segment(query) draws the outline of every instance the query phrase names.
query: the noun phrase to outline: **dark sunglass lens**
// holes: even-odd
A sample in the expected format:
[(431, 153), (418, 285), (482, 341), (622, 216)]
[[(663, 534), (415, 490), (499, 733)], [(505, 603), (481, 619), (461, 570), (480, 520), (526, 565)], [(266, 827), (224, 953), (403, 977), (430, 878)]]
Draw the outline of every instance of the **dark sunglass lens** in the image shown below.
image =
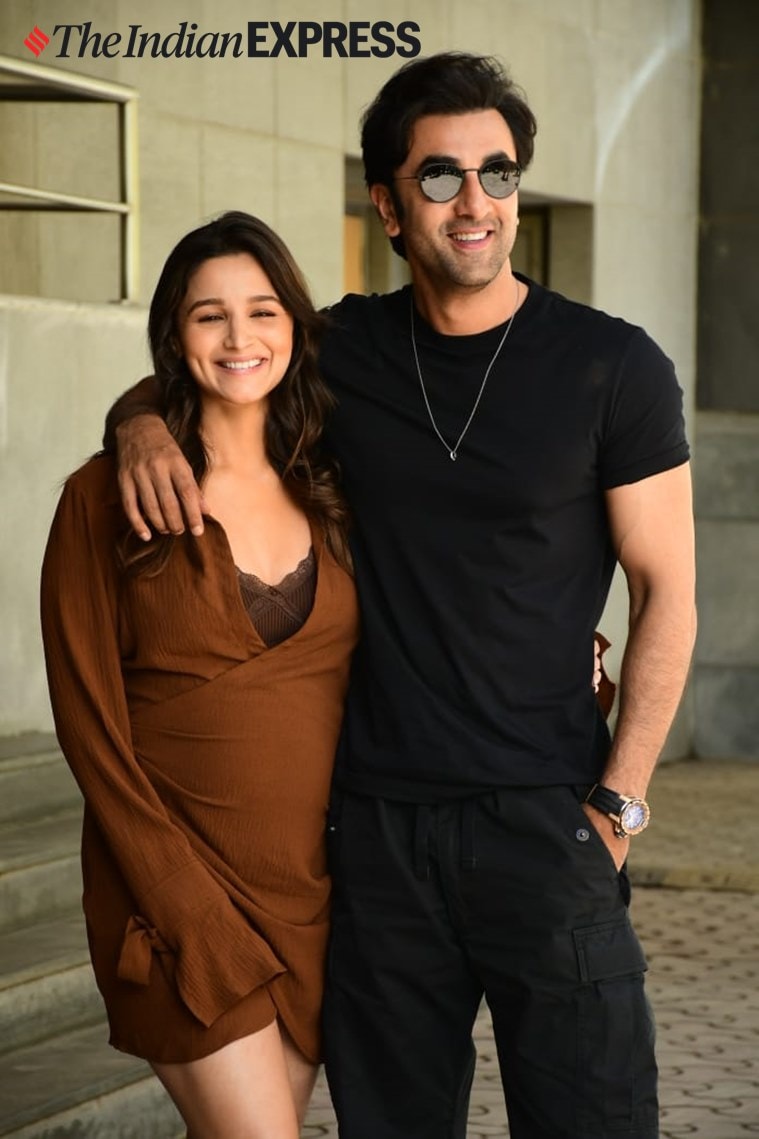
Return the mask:
[(440, 165), (427, 168), (420, 177), (420, 186), (423, 192), (428, 199), (435, 202), (443, 202), (451, 200), (459, 191), (462, 181), (462, 174), (452, 167)]
[(483, 188), (489, 196), (500, 199), (508, 197), (517, 189), (519, 182), (519, 175), (518, 170), (511, 166), (500, 163), (495, 163), (482, 169), (480, 173), (480, 180)]

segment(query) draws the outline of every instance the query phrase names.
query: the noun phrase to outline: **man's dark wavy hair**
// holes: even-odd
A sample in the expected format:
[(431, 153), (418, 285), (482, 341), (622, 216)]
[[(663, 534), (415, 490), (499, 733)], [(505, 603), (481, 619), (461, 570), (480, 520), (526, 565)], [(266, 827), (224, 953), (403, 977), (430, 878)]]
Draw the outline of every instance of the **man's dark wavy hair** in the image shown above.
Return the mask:
[[(399, 69), (385, 84), (361, 118), (361, 140), (366, 186), (381, 184), (388, 188), (398, 210), (399, 202), (394, 192), (393, 175), (409, 154), (413, 126), (422, 116), (442, 114), (454, 115), (475, 111), (495, 109), (502, 115), (514, 138), (517, 162), (525, 170), (532, 159), (537, 124), (521, 89), (514, 84), (498, 60), (493, 57), (459, 52), (446, 52), (410, 62)], [(405, 257), (402, 235), (390, 239), (394, 251)]]

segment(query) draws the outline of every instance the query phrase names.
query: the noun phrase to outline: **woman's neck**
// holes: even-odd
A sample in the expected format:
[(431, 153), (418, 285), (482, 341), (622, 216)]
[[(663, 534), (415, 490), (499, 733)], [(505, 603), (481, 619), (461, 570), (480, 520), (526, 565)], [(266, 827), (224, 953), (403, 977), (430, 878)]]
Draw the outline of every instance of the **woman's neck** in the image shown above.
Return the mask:
[(266, 451), (265, 436), (266, 412), (260, 405), (241, 407), (220, 406), (216, 401), (210, 401), (202, 407), (200, 426), (200, 433), (209, 458), (209, 474), (215, 471), (235, 472), (254, 478), (260, 477), (272, 471)]

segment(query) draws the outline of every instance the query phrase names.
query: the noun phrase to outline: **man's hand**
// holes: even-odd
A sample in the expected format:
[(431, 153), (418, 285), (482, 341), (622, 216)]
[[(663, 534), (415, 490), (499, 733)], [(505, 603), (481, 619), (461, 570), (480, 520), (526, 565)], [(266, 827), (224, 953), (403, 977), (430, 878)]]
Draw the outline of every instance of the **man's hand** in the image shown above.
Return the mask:
[(132, 527), (139, 538), (147, 542), (151, 536), (148, 523), (159, 533), (182, 534), (185, 528), (185, 521), (194, 536), (203, 534), (203, 498), (190, 466), (159, 415), (142, 414), (123, 422), (116, 430), (118, 458), (118, 478), (124, 510)]
[(606, 845), (618, 871), (620, 870), (628, 855), (630, 843), (630, 839), (617, 836), (614, 831), (614, 825), (611, 819), (586, 803), (582, 803), (583, 809), (591, 824), (600, 835)]

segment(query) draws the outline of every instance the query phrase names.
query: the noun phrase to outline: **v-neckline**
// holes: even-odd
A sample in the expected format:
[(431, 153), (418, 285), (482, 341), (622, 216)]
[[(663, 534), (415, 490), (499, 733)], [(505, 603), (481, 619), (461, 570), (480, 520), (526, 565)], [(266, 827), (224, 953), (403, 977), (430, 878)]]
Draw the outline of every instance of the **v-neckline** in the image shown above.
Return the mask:
[(311, 623), (320, 601), (322, 585), (322, 572), (323, 537), (317, 527), (308, 519), (311, 536), (311, 549), (314, 555), (316, 578), (316, 583), (312, 608), (303, 624), (288, 637), (272, 646), (267, 645), (251, 621), (243, 602), (238, 579), (238, 570), (234, 560), (227, 534), (222, 524), (211, 515), (204, 515), (206, 524), (210, 524), (219, 535), (224, 554), (225, 568), (225, 577), (230, 608), (240, 629), (241, 638), (249, 650), (253, 645), (257, 651), (254, 655), (259, 655), (263, 652), (270, 653), (288, 644), (305, 632)]

